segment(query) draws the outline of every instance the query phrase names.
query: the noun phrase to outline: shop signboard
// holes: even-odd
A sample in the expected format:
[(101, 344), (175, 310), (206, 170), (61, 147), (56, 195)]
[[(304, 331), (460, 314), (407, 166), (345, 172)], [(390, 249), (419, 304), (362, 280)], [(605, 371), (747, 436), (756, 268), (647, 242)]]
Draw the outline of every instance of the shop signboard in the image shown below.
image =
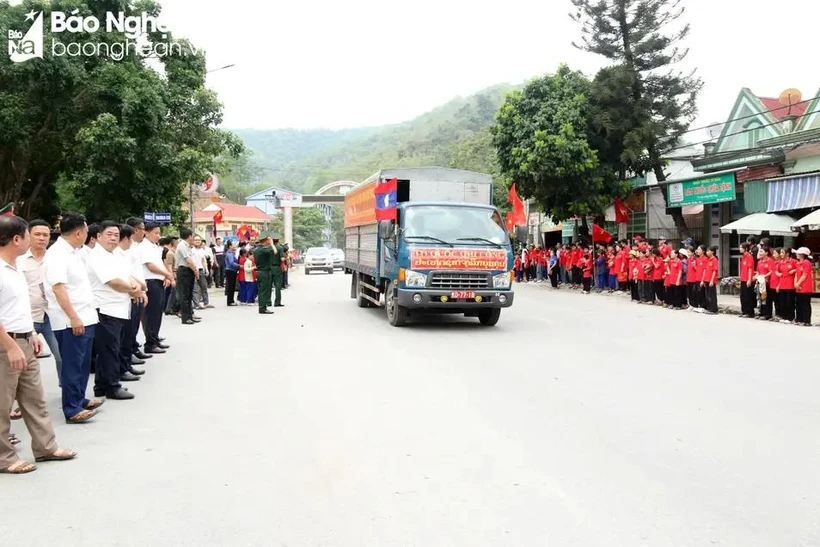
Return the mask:
[(672, 183), (667, 186), (667, 203), (669, 207), (683, 207), (692, 205), (711, 204), (736, 200), (735, 173), (726, 173), (724, 174), (711, 176), (690, 180)]

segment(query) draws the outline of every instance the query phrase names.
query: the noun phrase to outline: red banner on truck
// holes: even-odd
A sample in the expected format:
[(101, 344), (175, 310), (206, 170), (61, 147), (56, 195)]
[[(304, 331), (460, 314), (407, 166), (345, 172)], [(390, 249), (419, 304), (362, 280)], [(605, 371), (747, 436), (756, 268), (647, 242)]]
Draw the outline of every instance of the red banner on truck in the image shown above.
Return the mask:
[(413, 247), (410, 252), (411, 269), (430, 270), (442, 269), (457, 270), (499, 270), (503, 271), (507, 269), (507, 252), (503, 249), (440, 248), (423, 248)]

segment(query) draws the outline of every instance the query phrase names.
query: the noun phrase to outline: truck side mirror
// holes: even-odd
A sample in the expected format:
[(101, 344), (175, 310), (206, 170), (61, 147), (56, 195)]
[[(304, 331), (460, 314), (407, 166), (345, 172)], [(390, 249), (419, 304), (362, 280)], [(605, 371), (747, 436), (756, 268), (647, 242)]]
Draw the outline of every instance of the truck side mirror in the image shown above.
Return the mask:
[(384, 240), (388, 240), (393, 238), (394, 232), (394, 221), (390, 220), (380, 220), (378, 223), (378, 229), (379, 237)]

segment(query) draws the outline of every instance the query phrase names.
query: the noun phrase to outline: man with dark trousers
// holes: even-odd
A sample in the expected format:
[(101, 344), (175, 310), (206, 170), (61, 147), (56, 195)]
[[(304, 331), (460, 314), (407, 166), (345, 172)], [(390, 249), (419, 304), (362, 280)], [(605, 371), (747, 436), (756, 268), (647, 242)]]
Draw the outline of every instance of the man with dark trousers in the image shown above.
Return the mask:
[(279, 238), (273, 235), (272, 242), (273, 257), (272, 264), (272, 283), (275, 294), (273, 305), (275, 307), (285, 307), (281, 302), (284, 275), (283, 274), (283, 270), (284, 254), (280, 245), (279, 247)]
[[(143, 274), (143, 269), (139, 259), (140, 257), (139, 246), (145, 238), (145, 225), (143, 219), (134, 217), (127, 219), (126, 224), (133, 229), (132, 242), (131, 248), (127, 251), (132, 267), (131, 275), (142, 285), (143, 289), (147, 291), (147, 287)], [(138, 361), (143, 361), (149, 359), (153, 356), (142, 351), (137, 340), (140, 325), (142, 322), (145, 308), (145, 304), (140, 302), (135, 302), (132, 306), (130, 324), (130, 330), (133, 334), (132, 343), (132, 353)]]
[(159, 223), (147, 223), (145, 227), (145, 237), (138, 247), (139, 261), (143, 268), (142, 275), (146, 281), (148, 296), (148, 301), (145, 312), (144, 332), (145, 336), (144, 352), (148, 354), (165, 353), (169, 346), (161, 342), (160, 331), (165, 303), (165, 288), (175, 284), (174, 277), (165, 267), (162, 258), (162, 247), (158, 245), (161, 235)]
[(192, 247), (194, 240), (193, 234), (191, 230), (183, 227), (180, 231), (180, 240), (175, 252), (175, 262), (177, 266), (177, 274), (176, 278), (177, 286), (177, 297), (180, 305), (182, 325), (192, 325), (199, 322), (200, 318), (195, 318), (193, 314), (193, 292), (194, 284), (199, 276), (199, 270), (193, 258)]
[[(120, 226), (113, 222), (105, 221), (100, 224), (97, 245), (90, 251), (86, 261), (91, 285), (97, 307), (99, 322), (95, 330), (94, 344), (97, 355), (97, 366), (94, 389), (96, 395), (116, 400), (132, 400), (135, 396), (121, 387), (121, 344), (130, 344), (130, 340), (124, 332), (130, 320), (131, 299), (144, 299), (145, 295), (140, 286), (131, 276), (129, 258), (119, 249), (120, 237)], [(124, 376), (130, 380), (137, 379), (136, 375), (126, 372)]]
[(281, 270), (278, 262), (274, 263), (275, 255), (274, 247), (269, 233), (261, 233), (259, 242), (253, 252), (257, 270), (258, 298), (258, 309), (260, 314), (274, 314), (273, 310), (268, 309), (272, 306), (271, 294), (274, 266), (278, 269), (281, 277)]

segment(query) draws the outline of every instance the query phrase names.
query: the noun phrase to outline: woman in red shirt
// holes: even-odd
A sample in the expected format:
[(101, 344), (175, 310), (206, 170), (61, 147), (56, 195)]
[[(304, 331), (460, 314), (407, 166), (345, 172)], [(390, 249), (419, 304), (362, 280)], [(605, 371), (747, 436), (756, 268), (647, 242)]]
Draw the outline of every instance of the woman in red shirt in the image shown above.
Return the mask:
[(711, 247), (706, 250), (706, 257), (703, 263), (703, 275), (701, 284), (703, 300), (703, 308), (707, 314), (713, 315), (718, 313), (717, 291), (717, 287), (720, 280), (719, 273), (719, 262), (716, 255), (717, 251), (717, 247)]
[(754, 289), (755, 283), (754, 271), (755, 267), (755, 260), (751, 253), (751, 245), (747, 242), (743, 242), (740, 247), (742, 254), (740, 261), (740, 291), (741, 317), (755, 318), (756, 297)]
[(641, 303), (647, 303), (654, 302), (654, 293), (652, 283), (652, 272), (653, 268), (652, 264), (650, 251), (647, 249), (640, 252), (637, 279), (639, 283), (639, 291)]
[(811, 304), (811, 297), (813, 293), (813, 275), (812, 264), (810, 259), (811, 253), (809, 249), (805, 247), (801, 247), (796, 251), (797, 257), (795, 280), (795, 286), (796, 294), (795, 299), (796, 305), (795, 324), (803, 326), (811, 326), (812, 309)]
[(791, 248), (783, 248), (779, 250), (781, 259), (777, 267), (775, 274), (778, 278), (778, 290), (780, 303), (781, 323), (790, 323), (794, 321), (795, 317), (795, 288), (796, 260), (791, 257)]
[(700, 296), (699, 284), (702, 276), (699, 270), (698, 253), (694, 247), (690, 246), (686, 249), (688, 250), (686, 279), (687, 287), (687, 296), (688, 304), (692, 311), (700, 309)]
[(653, 249), (651, 252), (652, 275), (653, 299), (657, 299), (657, 304), (663, 306), (665, 302), (664, 277), (666, 269), (666, 265), (659, 249)]
[(773, 301), (776, 295), (771, 284), (773, 271), (775, 264), (774, 259), (769, 255), (767, 250), (761, 248), (758, 253), (758, 262), (756, 272), (758, 279), (766, 283), (766, 294), (764, 299), (761, 293), (760, 319), (765, 320), (772, 320)]
[(667, 269), (668, 273), (667, 278), (669, 284), (666, 293), (666, 300), (667, 306), (677, 310), (682, 309), (684, 291), (683, 268), (683, 263), (679, 256), (677, 251), (671, 249), (668, 256)]
[(782, 312), (780, 306), (779, 282), (780, 280), (777, 274), (778, 269), (781, 258), (780, 255), (780, 249), (771, 250), (772, 266), (772, 272), (769, 278), (770, 286), (773, 293), (771, 299), (774, 305), (774, 312), (772, 320), (775, 321), (782, 319)]

